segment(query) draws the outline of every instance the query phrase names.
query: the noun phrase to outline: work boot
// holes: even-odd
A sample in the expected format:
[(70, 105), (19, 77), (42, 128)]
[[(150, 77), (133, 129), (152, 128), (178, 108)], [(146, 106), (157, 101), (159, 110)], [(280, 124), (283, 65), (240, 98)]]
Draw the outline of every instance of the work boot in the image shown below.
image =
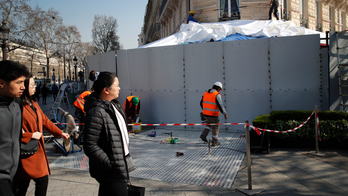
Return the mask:
[(212, 146), (219, 146), (220, 144), (217, 139), (218, 138), (212, 138)]
[(210, 129), (206, 127), (206, 129), (205, 127), (203, 131), (200, 136), (200, 137), (204, 142), (208, 142), (207, 138), (206, 138), (210, 131)]
[(204, 142), (208, 142), (208, 141), (205, 135), (201, 134), (200, 137)]

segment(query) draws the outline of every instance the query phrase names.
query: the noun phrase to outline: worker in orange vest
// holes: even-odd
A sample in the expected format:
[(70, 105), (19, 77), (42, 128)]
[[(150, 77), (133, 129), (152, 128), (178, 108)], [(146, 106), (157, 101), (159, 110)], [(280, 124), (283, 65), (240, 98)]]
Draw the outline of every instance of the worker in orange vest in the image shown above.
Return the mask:
[[(125, 112), (127, 119), (127, 123), (130, 124), (136, 122), (136, 120), (139, 116), (140, 108), (140, 98), (137, 96), (128, 96), (125, 101), (123, 105), (123, 108)], [(130, 128), (129, 126), (128, 128)]]
[[(75, 117), (79, 119), (79, 123), (84, 123), (85, 117), (84, 104), (85, 106), (85, 100), (92, 92), (92, 90), (87, 90), (80, 94), (76, 99), (74, 103), (75, 107)], [(84, 127), (85, 126), (81, 125), (79, 127), (80, 136), (78, 140), (76, 141), (77, 143), (78, 144), (82, 142), (83, 140), (83, 131)]]
[[(215, 82), (213, 86), (213, 87), (203, 94), (200, 104), (203, 110), (203, 116), (207, 123), (219, 123), (219, 117), (220, 111), (222, 112), (226, 120), (228, 116), (224, 106), (223, 103), (220, 92), (220, 91), (224, 90), (221, 82)], [(212, 146), (218, 146), (221, 144), (218, 142), (219, 126), (220, 125), (208, 125), (203, 131), (200, 136), (200, 137), (204, 142), (208, 142), (207, 137), (210, 131), (211, 128), (212, 131)]]

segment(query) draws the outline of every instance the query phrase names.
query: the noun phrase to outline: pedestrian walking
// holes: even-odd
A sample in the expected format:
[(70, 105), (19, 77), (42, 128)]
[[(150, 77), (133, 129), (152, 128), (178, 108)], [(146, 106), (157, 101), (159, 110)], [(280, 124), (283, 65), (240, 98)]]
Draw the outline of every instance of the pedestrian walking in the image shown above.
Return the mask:
[(57, 95), (59, 91), (58, 86), (55, 84), (53, 84), (52, 88), (52, 92), (54, 99), (55, 101), (57, 96)]
[(94, 81), (93, 88), (94, 92), (87, 98), (84, 108), (86, 112), (84, 134), (84, 151), (89, 159), (89, 169), (91, 177), (95, 178), (99, 183), (99, 196), (107, 196), (111, 195), (116, 196), (127, 196), (127, 184), (129, 181), (129, 172), (136, 167), (132, 164), (129, 148), (129, 141), (125, 118), (125, 115), (120, 104), (117, 100), (120, 90), (118, 77), (110, 72), (100, 72), (98, 78)]
[(40, 100), (41, 86), (41, 81), (36, 87), (35, 95), (38, 103)]
[(51, 174), (48, 161), (44, 143), (43, 133), (43, 129), (44, 129), (57, 138), (61, 137), (64, 139), (69, 139), (69, 134), (63, 132), (55, 125), (54, 125), (42, 111), (35, 98), (35, 83), (33, 77), (29, 76), (24, 80), (25, 89), (21, 97), (24, 106), (23, 113), (23, 136), (21, 140), (24, 143), (28, 143), (31, 139), (38, 140), (38, 149), (36, 153), (32, 155), (21, 155), (21, 163), (18, 170), (19, 180), (18, 186), (15, 196), (25, 196), (31, 179), (35, 180), (35, 196), (45, 196), (47, 192), (48, 182), (48, 175)]
[(46, 105), (47, 103), (46, 102), (49, 91), (49, 88), (48, 88), (46, 83), (45, 82), (41, 90), (42, 92), (42, 99), (43, 97), (42, 103)]
[(13, 193), (16, 188), (16, 183), (17, 181), (15, 175), (18, 167), (20, 155), (20, 141), (22, 125), (22, 116), (23, 104), (20, 98), (25, 88), (24, 84), (25, 78), (29, 75), (29, 71), (25, 65), (12, 61), (6, 60), (0, 62), (0, 138), (0, 188), (0, 196), (13, 196)]

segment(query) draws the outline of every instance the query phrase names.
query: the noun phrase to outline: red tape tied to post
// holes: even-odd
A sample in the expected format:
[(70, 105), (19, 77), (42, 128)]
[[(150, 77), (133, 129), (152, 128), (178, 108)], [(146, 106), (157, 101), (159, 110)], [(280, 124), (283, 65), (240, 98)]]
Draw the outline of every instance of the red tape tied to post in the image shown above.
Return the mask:
[(249, 125), (250, 124), (246, 124), (249, 126), (253, 129), (254, 129), (256, 133), (260, 136), (260, 130), (263, 131), (267, 132), (282, 133), (288, 133), (296, 130), (300, 128), (306, 124), (312, 116), (314, 114), (314, 110), (311, 115), (307, 118), (305, 122), (304, 122), (300, 125), (295, 128), (284, 131), (280, 131), (274, 130), (263, 129)]

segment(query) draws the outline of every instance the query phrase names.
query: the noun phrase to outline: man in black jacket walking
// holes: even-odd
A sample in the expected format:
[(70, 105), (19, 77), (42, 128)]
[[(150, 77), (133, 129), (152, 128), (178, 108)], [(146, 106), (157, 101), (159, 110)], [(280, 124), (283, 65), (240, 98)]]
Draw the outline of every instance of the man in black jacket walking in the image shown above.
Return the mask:
[(12, 61), (0, 61), (0, 135), (0, 155), (1, 159), (0, 170), (0, 196), (9, 196), (13, 195), (13, 191), (16, 187), (13, 183), (14, 177), (16, 173), (20, 156), (20, 140), (22, 125), (22, 113), (23, 105), (20, 98), (25, 88), (24, 83), (25, 78), (29, 75), (29, 71), (25, 65)]

